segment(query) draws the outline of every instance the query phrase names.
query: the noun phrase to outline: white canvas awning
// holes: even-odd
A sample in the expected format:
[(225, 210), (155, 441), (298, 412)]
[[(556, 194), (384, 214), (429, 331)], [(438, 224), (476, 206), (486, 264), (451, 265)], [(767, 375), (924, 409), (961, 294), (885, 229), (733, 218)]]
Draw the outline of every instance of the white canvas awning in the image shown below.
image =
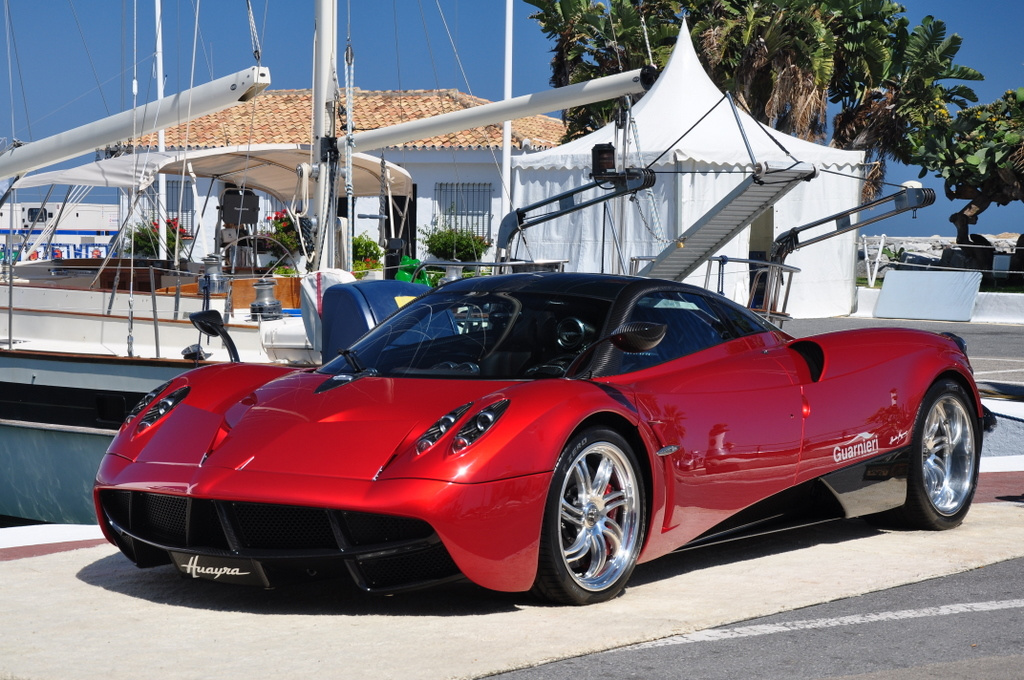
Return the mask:
[[(524, 233), (511, 252), (515, 257), (567, 260), (566, 270), (626, 272), (632, 262), (648, 262), (660, 256), (667, 269), (650, 275), (682, 277), (700, 286), (704, 281), (703, 267), (693, 268), (713, 252), (735, 259), (770, 250), (771, 241), (783, 231), (859, 205), (865, 154), (815, 144), (766, 128), (745, 112), (735, 110), (703, 70), (684, 23), (671, 58), (650, 91), (632, 109), (634, 125), (624, 132), (612, 124), (558, 147), (513, 158), (515, 204), (528, 205), (588, 184), (593, 145), (612, 143), (625, 155), (625, 166), (650, 168), (658, 174), (657, 184), (631, 201), (619, 197), (615, 206), (597, 205), (548, 221)], [(850, 313), (855, 287), (855, 234), (851, 232), (792, 255), (786, 263), (800, 268), (788, 301), (793, 316), (833, 316)], [(812, 182), (797, 181), (784, 196), (776, 195), (751, 207), (743, 217), (732, 213), (746, 209), (743, 205), (723, 207), (750, 182), (759, 164), (814, 168), (818, 174)], [(725, 282), (725, 294), (742, 303), (747, 301), (750, 279), (745, 266), (733, 267)], [(579, 203), (597, 197), (603, 190), (593, 190), (577, 197)], [(755, 229), (744, 225), (759, 212), (763, 215)]]
[[(15, 188), (53, 185), (96, 186), (143, 190), (154, 182), (158, 174), (212, 178), (265, 192), (284, 202), (290, 202), (299, 186), (295, 167), (312, 159), (309, 145), (285, 144), (268, 144), (159, 152), (146, 152), (97, 161), (73, 168), (30, 175), (19, 180)], [(365, 154), (353, 153), (353, 187), (356, 196), (378, 196), (381, 186), (381, 160)], [(412, 192), (412, 178), (404, 168), (386, 162), (385, 170), (392, 195), (410, 196)], [(337, 190), (340, 196), (345, 193), (344, 178), (339, 177)], [(312, 195), (311, 181), (307, 195)]]

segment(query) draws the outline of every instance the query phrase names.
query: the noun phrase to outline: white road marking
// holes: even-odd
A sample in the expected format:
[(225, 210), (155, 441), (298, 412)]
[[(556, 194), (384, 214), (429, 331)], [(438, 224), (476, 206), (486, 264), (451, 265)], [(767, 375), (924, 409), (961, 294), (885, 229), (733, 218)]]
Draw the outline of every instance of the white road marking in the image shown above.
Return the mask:
[(736, 627), (711, 629), (662, 639), (630, 646), (623, 649), (632, 650), (704, 642), (727, 640), (793, 631), (819, 629), (886, 621), (892, 621), (1011, 609), (1024, 608), (1024, 599), (955, 604), (911, 610), (903, 610), (854, 615), (841, 617)]

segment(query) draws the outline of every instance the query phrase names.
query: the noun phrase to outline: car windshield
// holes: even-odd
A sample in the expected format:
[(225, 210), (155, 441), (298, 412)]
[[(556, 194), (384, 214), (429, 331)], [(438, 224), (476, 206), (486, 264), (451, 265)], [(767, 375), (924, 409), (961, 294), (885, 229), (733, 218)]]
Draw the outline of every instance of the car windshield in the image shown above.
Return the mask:
[(434, 377), (496, 379), (530, 378), (562, 375), (569, 363), (597, 337), (604, 325), (610, 305), (608, 300), (588, 297), (516, 292), (440, 293), (420, 299), (384, 322), (319, 371), (328, 374), (371, 372), (385, 377)]

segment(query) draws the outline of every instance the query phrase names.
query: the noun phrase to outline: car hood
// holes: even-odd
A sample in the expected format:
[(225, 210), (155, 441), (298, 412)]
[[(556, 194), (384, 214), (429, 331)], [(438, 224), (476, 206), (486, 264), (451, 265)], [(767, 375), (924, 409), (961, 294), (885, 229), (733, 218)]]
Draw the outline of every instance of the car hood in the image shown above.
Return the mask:
[(329, 377), (314, 373), (297, 373), (267, 383), (227, 409), (214, 444), (202, 457), (202, 466), (295, 475), (311, 475), (362, 480), (372, 480), (393, 456), (413, 447), (416, 439), (442, 416), (457, 407), (507, 386), (506, 382), (364, 377), (317, 392)]

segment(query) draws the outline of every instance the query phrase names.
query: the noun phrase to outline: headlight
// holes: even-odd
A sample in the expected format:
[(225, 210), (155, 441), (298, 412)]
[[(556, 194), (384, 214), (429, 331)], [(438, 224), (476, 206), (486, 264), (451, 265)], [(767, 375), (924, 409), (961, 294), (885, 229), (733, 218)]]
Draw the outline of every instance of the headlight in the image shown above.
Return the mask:
[(153, 401), (170, 386), (171, 381), (167, 381), (152, 390), (139, 401), (127, 416), (125, 420), (125, 424), (129, 423), (147, 408), (148, 408)]
[(138, 427), (140, 431), (149, 427), (163, 417), (186, 397), (190, 390), (190, 386), (184, 386), (155, 401), (145, 413), (142, 417)]
[(429, 449), (436, 441), (454, 426), (463, 415), (471, 406), (472, 402), (463, 405), (443, 416), (422, 435), (417, 439), (416, 446), (417, 453), (422, 453)]
[(476, 416), (471, 418), (458, 432), (453, 440), (452, 447), (453, 452), (460, 452), (477, 440), (483, 434), (490, 429), (507, 408), (509, 404), (509, 399), (502, 399), (481, 410)]

